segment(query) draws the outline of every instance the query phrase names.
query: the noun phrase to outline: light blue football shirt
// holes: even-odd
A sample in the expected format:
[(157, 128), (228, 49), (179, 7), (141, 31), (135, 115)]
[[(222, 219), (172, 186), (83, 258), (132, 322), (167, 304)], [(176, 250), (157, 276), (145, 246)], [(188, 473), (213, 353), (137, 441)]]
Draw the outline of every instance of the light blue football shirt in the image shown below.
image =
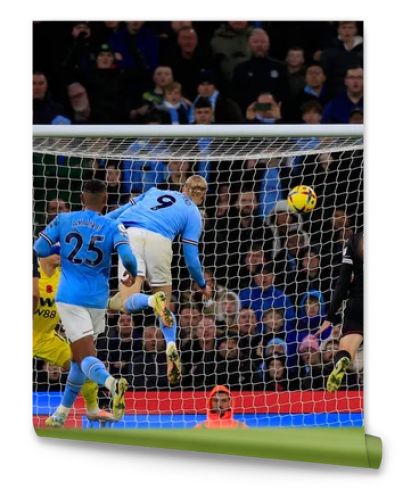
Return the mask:
[(161, 235), (173, 241), (178, 235), (182, 235), (182, 242), (187, 243), (198, 244), (202, 229), (202, 219), (198, 208), (188, 196), (181, 192), (152, 188), (145, 193), (134, 199), (115, 213), (112, 212), (107, 216), (115, 218), (126, 227), (138, 227)]
[(109, 274), (111, 263), (111, 255), (114, 249), (123, 244), (129, 244), (125, 229), (115, 221), (90, 210), (59, 214), (45, 229), (40, 235), (51, 245), (60, 242), (61, 274), (56, 296), (56, 301), (85, 307), (102, 309), (106, 308), (109, 292)]

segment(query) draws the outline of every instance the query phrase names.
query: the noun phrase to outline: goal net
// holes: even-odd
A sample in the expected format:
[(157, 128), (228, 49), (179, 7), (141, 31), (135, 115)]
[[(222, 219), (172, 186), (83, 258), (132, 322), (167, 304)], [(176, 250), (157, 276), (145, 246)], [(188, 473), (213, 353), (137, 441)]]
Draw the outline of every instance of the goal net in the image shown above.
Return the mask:
[[(207, 178), (209, 188), (204, 206), (200, 207), (204, 222), (200, 251), (207, 281), (213, 290), (213, 298), (204, 302), (190, 278), (182, 256), (181, 241), (174, 241), (172, 266), (173, 288), (172, 307), (178, 322), (178, 343), (182, 364), (182, 380), (177, 386), (169, 386), (166, 374), (165, 342), (154, 317), (148, 312), (132, 315), (107, 312), (106, 330), (97, 340), (98, 357), (105, 362), (111, 374), (128, 378), (127, 413), (114, 427), (125, 428), (191, 428), (205, 420), (211, 404), (209, 393), (216, 385), (229, 389), (234, 417), (250, 426), (359, 426), (363, 424), (363, 361), (360, 352), (345, 377), (340, 390), (334, 394), (326, 392), (326, 380), (333, 367), (333, 357), (338, 348), (342, 318), (340, 313), (334, 327), (317, 340), (312, 336), (325, 318), (340, 266), (345, 239), (363, 229), (363, 149), (362, 126), (271, 126), (250, 127), (219, 126), (119, 127), (34, 127), (33, 150), (33, 230), (35, 237), (60, 211), (81, 210), (80, 195), (83, 181), (95, 177), (107, 183), (109, 211), (155, 186), (162, 189), (179, 190), (188, 176), (195, 172)], [(33, 368), (33, 417), (39, 427), (59, 403), (66, 378), (61, 368), (34, 357)], [(286, 198), (290, 189), (301, 184), (312, 187), (319, 198), (312, 213), (298, 214), (289, 209)], [(67, 422), (67, 426), (82, 427), (97, 425), (87, 419), (83, 400), (80, 396)], [(111, 293), (118, 291), (117, 261), (114, 257), (110, 280)], [(100, 407), (109, 408), (108, 392), (99, 388)], [(57, 334), (63, 336), (62, 324), (57, 326)], [(40, 303), (43, 315), (48, 304)]]

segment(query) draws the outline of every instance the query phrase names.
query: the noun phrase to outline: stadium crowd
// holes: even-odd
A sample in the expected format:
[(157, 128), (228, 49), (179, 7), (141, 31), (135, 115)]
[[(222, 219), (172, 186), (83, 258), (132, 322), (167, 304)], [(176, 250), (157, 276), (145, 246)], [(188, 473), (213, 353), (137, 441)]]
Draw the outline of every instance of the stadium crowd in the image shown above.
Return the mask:
[[(205, 304), (191, 284), (178, 242), (173, 243), (173, 309), (178, 319), (178, 344), (182, 359), (182, 380), (176, 389), (208, 390), (217, 384), (243, 390), (322, 390), (333, 367), (333, 355), (338, 350), (339, 324), (319, 340), (314, 335), (327, 314), (327, 309), (338, 273), (345, 240), (363, 227), (362, 180), (363, 158), (360, 150), (341, 153), (319, 153), (264, 160), (213, 161), (99, 160), (34, 154), (34, 220), (36, 233), (60, 212), (80, 209), (81, 181), (94, 177), (107, 181), (109, 211), (154, 186), (179, 191), (188, 176), (196, 172), (208, 179), (209, 189), (203, 210), (204, 230), (201, 247), (207, 281), (214, 293)], [(45, 23), (34, 24), (34, 68), (41, 68), (33, 75), (34, 123), (202, 123), (362, 123), (362, 40), (357, 23), (181, 22), (163, 23), (149, 22)], [(98, 354), (114, 375), (123, 375), (135, 390), (168, 389), (164, 338), (152, 315), (129, 315), (109, 312), (106, 331), (97, 341)], [(318, 207), (310, 214), (297, 215), (289, 211), (286, 199), (290, 188), (300, 184), (312, 185), (318, 197)], [(34, 391), (60, 390), (65, 382), (65, 373), (39, 360), (34, 360)], [(362, 363), (359, 359), (345, 377), (342, 389), (362, 388)], [(111, 278), (111, 290), (118, 289), (115, 264)], [(316, 149), (320, 141), (314, 137), (306, 149)], [(198, 144), (200, 150), (208, 148), (207, 140), (201, 139)], [(148, 146), (157, 152), (157, 143)]]
[(173, 22), (85, 22), (35, 22), (33, 29), (33, 124), (171, 124), (317, 123), (363, 123), (363, 39), (359, 22), (248, 22), (244, 21), (212, 22), (177, 21)]

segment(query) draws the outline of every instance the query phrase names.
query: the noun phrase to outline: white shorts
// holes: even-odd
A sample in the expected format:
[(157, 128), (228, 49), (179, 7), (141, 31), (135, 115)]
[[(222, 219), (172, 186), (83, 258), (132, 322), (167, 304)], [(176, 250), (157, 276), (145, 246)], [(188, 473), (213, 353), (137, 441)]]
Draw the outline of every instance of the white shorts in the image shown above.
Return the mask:
[[(127, 231), (130, 246), (137, 260), (138, 268), (138, 276), (144, 276), (151, 287), (157, 287), (165, 285), (172, 285), (171, 262), (172, 264), (172, 243), (170, 239), (156, 233), (135, 227), (129, 227)], [(121, 279), (125, 270), (120, 259), (119, 262), (119, 279)]]
[(67, 339), (72, 343), (81, 339), (92, 334), (95, 340), (99, 334), (104, 332), (105, 328), (105, 309), (86, 308), (82, 306), (78, 306), (60, 302), (56, 302), (56, 306), (62, 323), (64, 327)]

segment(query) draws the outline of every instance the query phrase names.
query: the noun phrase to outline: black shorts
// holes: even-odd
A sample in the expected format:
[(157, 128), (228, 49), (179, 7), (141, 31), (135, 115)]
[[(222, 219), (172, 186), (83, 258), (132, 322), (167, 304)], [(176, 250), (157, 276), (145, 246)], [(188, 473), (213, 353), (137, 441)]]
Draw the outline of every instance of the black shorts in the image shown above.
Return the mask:
[(363, 335), (363, 299), (349, 299), (344, 314), (344, 318), (342, 332), (342, 337), (353, 333), (357, 333)]

